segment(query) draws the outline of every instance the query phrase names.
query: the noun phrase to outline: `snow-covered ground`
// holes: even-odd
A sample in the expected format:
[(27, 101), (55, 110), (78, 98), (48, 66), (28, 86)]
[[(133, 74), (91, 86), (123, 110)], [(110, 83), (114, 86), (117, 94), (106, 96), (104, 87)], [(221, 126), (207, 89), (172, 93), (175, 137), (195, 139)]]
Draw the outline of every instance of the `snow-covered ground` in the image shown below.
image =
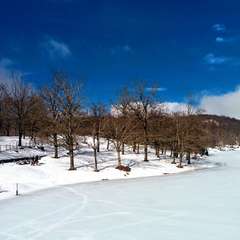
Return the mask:
[[(0, 161), (3, 162), (6, 160), (14, 159), (18, 159), (26, 157), (32, 157), (37, 155), (42, 156), (43, 156), (46, 154), (40, 150), (36, 148), (28, 148), (30, 147), (20, 148), (18, 146), (18, 142), (17, 137), (7, 137), (1, 136), (0, 139)], [(23, 139), (22, 142), (23, 146), (31, 146), (31, 142), (29, 138), (25, 138), (27, 139)]]
[[(79, 149), (76, 153), (75, 162), (78, 171), (68, 171), (69, 165), (69, 157), (64, 149), (60, 149), (60, 159), (53, 159), (53, 149), (48, 146), (45, 146), (48, 156), (41, 159), (39, 166), (23, 165), (19, 165), (15, 163), (9, 163), (0, 165), (0, 199), (15, 197), (16, 185), (18, 183), (19, 193), (24, 194), (34, 191), (62, 185), (105, 180), (118, 179), (125, 179), (142, 177), (157, 176), (169, 174), (173, 174), (197, 169), (214, 167), (215, 163), (209, 158), (193, 161), (193, 164), (189, 166), (185, 165), (182, 169), (177, 168), (176, 165), (171, 164), (172, 159), (166, 156), (161, 156), (161, 159), (156, 158), (154, 151), (150, 151), (149, 156), (149, 162), (143, 162), (143, 154), (133, 154), (131, 150), (126, 149), (126, 154), (122, 156), (123, 160), (123, 164), (131, 166), (131, 172), (128, 174), (122, 171), (115, 169), (117, 161), (116, 156), (116, 152), (112, 150), (107, 152), (106, 148), (106, 142), (102, 139), (101, 151), (98, 155), (99, 167), (100, 172), (94, 172), (93, 165), (93, 150), (86, 144), (81, 144)], [(13, 143), (18, 139), (13, 137), (9, 138), (5, 137), (0, 138), (0, 143), (9, 142)], [(25, 150), (25, 154), (29, 154), (31, 156), (33, 149)]]
[(117, 240), (143, 240), (147, 239), (154, 240), (224, 240), (228, 239), (235, 240), (240, 239), (239, 225), (240, 221), (240, 209), (239, 205), (240, 193), (239, 189), (240, 183), (240, 150), (226, 152), (214, 151), (214, 155), (210, 157), (211, 161), (220, 163), (222, 167), (171, 176), (133, 179), (126, 181), (121, 180), (62, 186), (55, 188), (21, 196), (0, 202), (0, 239), (7, 240), (92, 240), (102, 240), (106, 239)]

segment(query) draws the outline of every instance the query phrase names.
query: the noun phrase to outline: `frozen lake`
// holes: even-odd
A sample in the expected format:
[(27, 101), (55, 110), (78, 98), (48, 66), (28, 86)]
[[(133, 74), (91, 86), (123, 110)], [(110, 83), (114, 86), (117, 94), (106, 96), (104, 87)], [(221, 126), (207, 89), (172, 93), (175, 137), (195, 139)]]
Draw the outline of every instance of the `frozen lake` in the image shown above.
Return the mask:
[(124, 240), (158, 239), (171, 240), (236, 240), (240, 239), (240, 151), (218, 153), (214, 158), (217, 162), (221, 162), (224, 166), (215, 169), (199, 171), (171, 176), (121, 181), (103, 182), (62, 187), (36, 193), (9, 200), (0, 201), (0, 240), (78, 240), (82, 239), (87, 240), (99, 239)]

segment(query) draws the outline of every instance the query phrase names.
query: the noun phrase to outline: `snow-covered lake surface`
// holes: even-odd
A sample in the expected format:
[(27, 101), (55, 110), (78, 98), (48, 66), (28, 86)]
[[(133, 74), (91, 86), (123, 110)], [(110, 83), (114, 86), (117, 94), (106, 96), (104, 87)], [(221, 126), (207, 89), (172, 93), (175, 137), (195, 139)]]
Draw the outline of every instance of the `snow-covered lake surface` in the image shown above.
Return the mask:
[(222, 163), (220, 167), (211, 169), (180, 174), (173, 176), (166, 176), (149, 178), (100, 182), (58, 187), (58, 188), (46, 190), (19, 197), (14, 199), (0, 201), (0, 240), (80, 240), (107, 239), (116, 240), (150, 239), (179, 240), (236, 240), (240, 239), (240, 193), (239, 189), (240, 183), (240, 150), (229, 152), (218, 152), (214, 157), (214, 161)]

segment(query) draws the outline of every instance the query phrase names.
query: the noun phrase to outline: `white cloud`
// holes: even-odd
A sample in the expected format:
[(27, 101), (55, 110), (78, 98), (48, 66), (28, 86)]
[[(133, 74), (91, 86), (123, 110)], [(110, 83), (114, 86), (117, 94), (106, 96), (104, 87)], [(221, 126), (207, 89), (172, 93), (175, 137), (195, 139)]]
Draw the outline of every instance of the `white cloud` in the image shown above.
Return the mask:
[[(222, 116), (226, 116), (235, 118), (240, 119), (240, 105), (238, 104), (240, 97), (240, 86), (238, 87), (237, 87), (235, 91), (229, 92), (225, 94), (219, 95), (204, 95), (200, 100), (198, 105), (194, 105), (192, 108), (193, 112), (197, 112), (199, 111), (204, 113), (205, 114), (212, 114)], [(188, 104), (185, 102), (164, 102), (160, 104), (159, 105), (159, 109), (161, 108), (164, 112), (169, 113), (187, 113), (188, 109)], [(112, 106), (111, 111), (112, 114), (116, 116), (120, 114), (119, 110)]]
[(207, 114), (208, 113), (211, 114), (222, 115), (236, 118), (240, 119), (240, 106), (239, 102), (240, 96), (240, 86), (236, 88), (236, 90), (225, 94), (219, 95), (209, 95), (203, 96), (200, 102), (200, 108), (205, 110)]
[(186, 103), (174, 102), (164, 102), (163, 104), (165, 108), (166, 112), (170, 113), (181, 112), (186, 112), (187, 110), (187, 105)]
[(206, 63), (210, 65), (218, 65), (223, 64), (230, 61), (231, 59), (232, 58), (228, 58), (223, 56), (216, 56), (212, 53), (207, 54), (204, 58), (205, 63)]
[(65, 58), (71, 55), (72, 54), (70, 49), (68, 45), (66, 43), (59, 41), (56, 40), (52, 38), (48, 38), (44, 45), (50, 56), (51, 57), (53, 58), (58, 57)]
[(214, 24), (212, 27), (214, 31), (219, 32), (225, 32), (226, 30), (226, 28), (224, 24)]

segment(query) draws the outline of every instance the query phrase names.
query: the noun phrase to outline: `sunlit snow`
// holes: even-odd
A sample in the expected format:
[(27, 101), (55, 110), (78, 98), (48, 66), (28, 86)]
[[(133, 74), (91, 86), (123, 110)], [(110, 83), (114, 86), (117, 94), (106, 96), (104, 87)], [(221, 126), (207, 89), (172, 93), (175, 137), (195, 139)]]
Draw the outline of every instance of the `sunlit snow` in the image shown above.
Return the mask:
[(206, 170), (196, 171), (177, 175), (138, 179), (110, 181), (65, 186), (21, 196), (8, 200), (2, 200), (0, 204), (0, 239), (9, 240), (78, 240), (82, 239), (89, 240), (97, 239), (126, 240), (140, 239), (189, 240), (224, 240), (228, 239), (235, 240), (240, 239), (240, 207), (239, 203), (240, 195), (240, 150), (229, 152), (215, 152), (211, 160), (220, 163), (219, 167)]

